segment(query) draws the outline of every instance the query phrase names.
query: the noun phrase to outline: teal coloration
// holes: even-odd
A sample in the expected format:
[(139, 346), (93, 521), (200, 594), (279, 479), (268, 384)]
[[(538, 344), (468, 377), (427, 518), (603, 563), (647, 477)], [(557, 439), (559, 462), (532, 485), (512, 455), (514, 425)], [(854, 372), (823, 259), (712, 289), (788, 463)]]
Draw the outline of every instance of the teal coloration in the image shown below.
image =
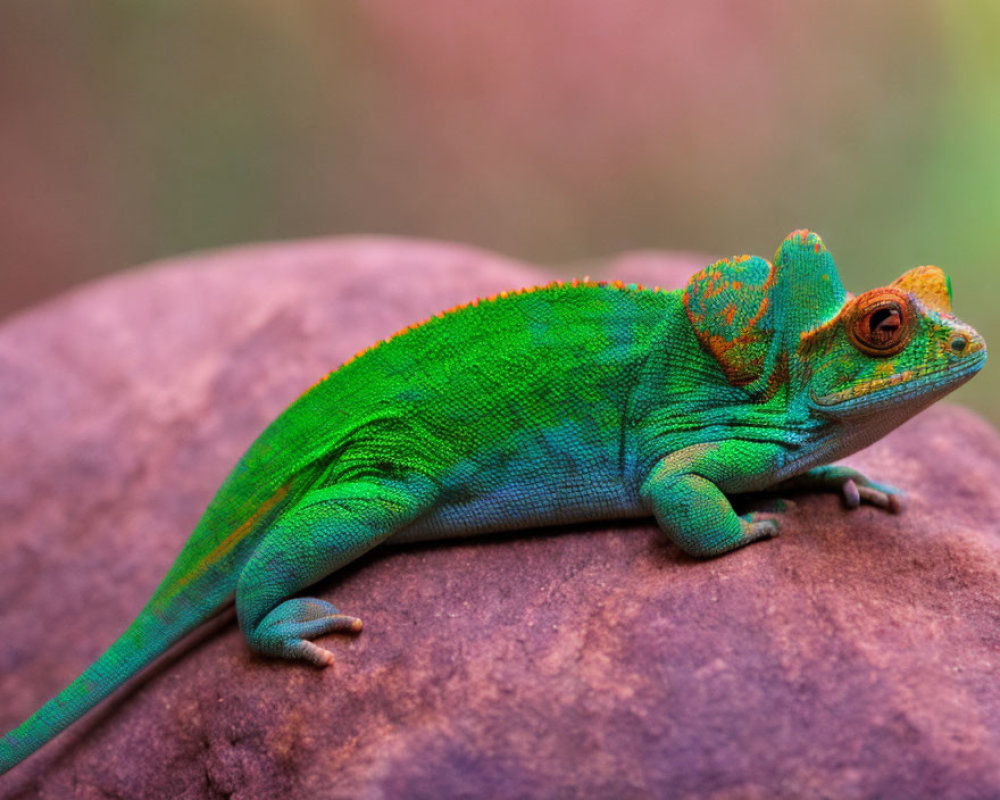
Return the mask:
[(331, 632), (359, 632), (362, 623), (322, 600), (297, 597), (299, 592), (383, 542), (403, 542), (651, 513), (670, 540), (692, 555), (713, 556), (778, 533), (775, 514), (736, 516), (726, 495), (770, 487), (788, 480), (841, 491), (850, 507), (864, 501), (893, 511), (900, 508), (898, 491), (828, 462), (859, 449), (972, 376), (985, 361), (985, 344), (975, 331), (951, 316), (948, 280), (935, 267), (916, 268), (888, 287), (852, 298), (843, 290), (831, 257), (816, 234), (798, 230), (785, 240), (772, 264), (747, 256), (717, 262), (693, 277), (683, 292), (662, 292), (631, 284), (563, 283), (501, 295), (439, 315), (363, 352), (305, 393), (260, 436), (227, 478), (160, 586), (125, 634), (78, 679), (0, 741), (0, 770), (6, 771), (65, 728), (183, 635), (234, 599), (240, 626), (254, 651), (327, 666), (333, 656), (311, 640)]

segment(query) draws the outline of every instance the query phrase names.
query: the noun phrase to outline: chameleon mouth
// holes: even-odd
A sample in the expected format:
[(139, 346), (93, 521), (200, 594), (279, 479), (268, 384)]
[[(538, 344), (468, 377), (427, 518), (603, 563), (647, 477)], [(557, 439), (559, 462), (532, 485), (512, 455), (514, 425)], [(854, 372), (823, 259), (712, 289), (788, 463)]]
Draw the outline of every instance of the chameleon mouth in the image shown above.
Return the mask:
[(869, 400), (875, 403), (883, 391), (890, 388), (906, 385), (905, 394), (910, 395), (920, 393), (920, 389), (934, 377), (941, 391), (949, 391), (978, 372), (985, 362), (985, 351), (981, 351), (971, 358), (939, 368), (927, 367), (910, 369), (882, 378), (876, 378), (856, 384), (846, 389), (819, 396), (813, 394), (812, 399), (817, 406), (830, 407), (848, 403)]

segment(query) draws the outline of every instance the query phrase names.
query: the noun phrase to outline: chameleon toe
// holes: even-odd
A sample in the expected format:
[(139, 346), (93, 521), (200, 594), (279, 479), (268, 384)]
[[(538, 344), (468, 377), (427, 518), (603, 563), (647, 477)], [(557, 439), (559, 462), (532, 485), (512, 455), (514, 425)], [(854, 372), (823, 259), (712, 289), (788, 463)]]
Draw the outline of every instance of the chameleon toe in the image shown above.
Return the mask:
[(309, 641), (301, 640), (298, 645), (297, 650), (300, 658), (316, 665), (321, 668), (331, 666), (336, 662), (333, 653)]
[(884, 491), (867, 486), (860, 486), (857, 490), (861, 499), (865, 502), (869, 504), (895, 514), (901, 513), (906, 504), (900, 494)]
[(846, 506), (850, 509), (854, 509), (859, 507), (861, 502), (861, 498), (858, 486), (853, 479), (849, 478), (844, 483), (842, 487), (842, 493)]

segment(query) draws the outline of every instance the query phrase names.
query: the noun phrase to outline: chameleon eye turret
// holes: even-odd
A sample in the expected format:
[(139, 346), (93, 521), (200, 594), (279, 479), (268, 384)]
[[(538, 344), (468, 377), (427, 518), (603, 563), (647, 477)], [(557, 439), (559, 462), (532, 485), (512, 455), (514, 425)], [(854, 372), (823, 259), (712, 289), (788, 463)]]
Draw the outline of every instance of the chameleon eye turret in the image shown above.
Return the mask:
[(899, 353), (909, 343), (913, 327), (913, 310), (905, 295), (891, 289), (879, 289), (860, 295), (855, 301), (847, 321), (850, 340), (857, 349), (868, 355), (876, 357), (887, 357)]

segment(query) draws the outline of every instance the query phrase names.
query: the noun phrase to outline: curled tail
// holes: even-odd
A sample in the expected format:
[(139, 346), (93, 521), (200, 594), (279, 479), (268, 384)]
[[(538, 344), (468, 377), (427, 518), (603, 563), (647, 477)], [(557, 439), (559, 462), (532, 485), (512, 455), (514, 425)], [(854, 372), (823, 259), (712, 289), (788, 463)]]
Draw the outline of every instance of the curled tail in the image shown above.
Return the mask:
[[(214, 602), (206, 603), (203, 596), (198, 604), (201, 609), (185, 608), (179, 596), (174, 602), (183, 609), (183, 613), (173, 613), (165, 620), (151, 608), (157, 600), (158, 592), (127, 629), (100, 657), (77, 678), (24, 722), (0, 738), (0, 775), (9, 770), (74, 722), (159, 656), (186, 634), (210, 618), (223, 607), (229, 593), (211, 598)], [(218, 589), (207, 593), (218, 595)]]

